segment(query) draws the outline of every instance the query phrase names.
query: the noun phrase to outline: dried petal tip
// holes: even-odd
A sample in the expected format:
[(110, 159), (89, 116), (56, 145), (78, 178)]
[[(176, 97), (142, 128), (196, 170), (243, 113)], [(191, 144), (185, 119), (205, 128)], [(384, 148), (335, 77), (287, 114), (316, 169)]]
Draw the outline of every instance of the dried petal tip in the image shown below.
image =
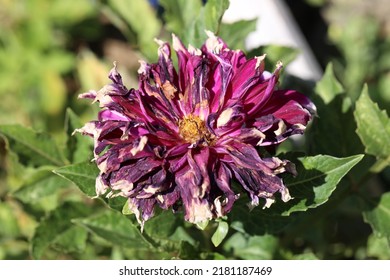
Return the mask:
[(137, 61), (140, 63), (140, 66), (137, 72), (139, 73), (137, 74), (141, 74), (146, 75), (147, 71), (148, 64), (144, 61), (142, 60)]
[(266, 201), (262, 209), (265, 209), (270, 208), (273, 203), (275, 203), (275, 198), (266, 198)]
[(208, 37), (205, 44), (208, 51), (216, 54), (220, 54), (221, 51), (224, 45), (224, 44), (220, 42), (218, 37), (216, 37), (214, 33), (210, 31), (206, 30), (205, 31)]
[(255, 68), (256, 69), (260, 67), (260, 65), (264, 64), (264, 61), (266, 57), (266, 54), (261, 55), (263, 56), (255, 57), (256, 61), (257, 60)]
[(287, 188), (283, 188), (280, 190), (282, 201), (287, 202), (292, 199), (293, 199), (290, 195), (288, 190)]
[(164, 45), (165, 43), (165, 42), (159, 39), (155, 38), (154, 39), (154, 40), (160, 47)]
[(84, 93), (78, 95), (78, 99), (93, 99), (91, 100), (95, 99), (97, 94), (96, 91), (92, 90), (91, 91)]
[(177, 52), (185, 52), (186, 50), (179, 38), (174, 34), (172, 34), (172, 43), (173, 49)]
[(192, 55), (196, 56), (200, 56), (202, 55), (202, 51), (201, 50), (194, 47), (190, 44), (189, 44), (188, 48), (188, 52)]

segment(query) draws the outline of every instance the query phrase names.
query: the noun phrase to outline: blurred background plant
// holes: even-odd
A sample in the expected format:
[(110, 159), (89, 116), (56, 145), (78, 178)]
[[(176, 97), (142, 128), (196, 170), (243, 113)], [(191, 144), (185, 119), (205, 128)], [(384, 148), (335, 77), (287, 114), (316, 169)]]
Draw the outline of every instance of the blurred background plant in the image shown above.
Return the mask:
[[(246, 36), (257, 27), (255, 19), (222, 25), (220, 21), (229, 1), (172, 0), (148, 1), (108, 0), (24, 0), (18, 1), (0, 0), (0, 132), (5, 137), (0, 137), (0, 259), (157, 259), (162, 258), (303, 259), (389, 259), (390, 222), (390, 173), (388, 168), (390, 151), (390, 120), (370, 99), (378, 103), (381, 109), (390, 110), (390, 36), (389, 5), (386, 0), (318, 0), (286, 1), (325, 71), (324, 77), (317, 85), (284, 76), (283, 82), (290, 87), (301, 88), (317, 103), (319, 116), (307, 136), (306, 145), (297, 148), (309, 155), (325, 154), (349, 159), (338, 164), (333, 158), (311, 158), (318, 166), (320, 161), (329, 161), (326, 180), (334, 180), (334, 187), (347, 172), (349, 177), (342, 180), (337, 189), (325, 189), (327, 203), (321, 206), (319, 202), (287, 217), (257, 210), (249, 214), (243, 206), (226, 218), (209, 224), (203, 231), (183, 222), (182, 215), (163, 212), (146, 224), (144, 234), (140, 233), (132, 216), (123, 209), (124, 200), (89, 199), (94, 196), (94, 167), (84, 163), (92, 158), (92, 142), (80, 136), (70, 136), (73, 130), (94, 117), (98, 108), (76, 98), (79, 93), (100, 88), (108, 82), (107, 73), (116, 60), (127, 87), (137, 87), (138, 59), (154, 62), (158, 56), (154, 38), (170, 41), (170, 32), (176, 33), (185, 43), (200, 46), (206, 35), (202, 30), (209, 29), (219, 33), (232, 49), (243, 48)], [(292, 61), (299, 50), (277, 46), (263, 46), (255, 50), (248, 50), (248, 56), (268, 54), (268, 69), (272, 69), (277, 60)], [(289, 151), (296, 143), (290, 142), (281, 146), (279, 152)], [(369, 114), (382, 121), (382, 126), (375, 127)], [(374, 128), (373, 135), (377, 140), (371, 139), (367, 129), (371, 124)], [(350, 169), (362, 159), (358, 154), (366, 154), (363, 160), (349, 173)], [(309, 164), (307, 159), (302, 161), (304, 172)], [(361, 94), (364, 84), (368, 84), (368, 90)], [(282, 209), (279, 213), (288, 213), (292, 210)], [(20, 124), (24, 126), (8, 126), (4, 124)], [(78, 187), (63, 178), (74, 181)]]

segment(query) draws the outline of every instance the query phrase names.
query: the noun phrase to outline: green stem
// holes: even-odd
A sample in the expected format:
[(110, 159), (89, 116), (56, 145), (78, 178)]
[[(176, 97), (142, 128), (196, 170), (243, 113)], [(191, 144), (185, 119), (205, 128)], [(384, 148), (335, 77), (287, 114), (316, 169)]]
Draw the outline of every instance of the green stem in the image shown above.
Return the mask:
[(373, 164), (369, 170), (369, 172), (374, 173), (379, 173), (384, 169), (390, 164), (390, 156), (389, 156), (385, 159), (379, 159)]

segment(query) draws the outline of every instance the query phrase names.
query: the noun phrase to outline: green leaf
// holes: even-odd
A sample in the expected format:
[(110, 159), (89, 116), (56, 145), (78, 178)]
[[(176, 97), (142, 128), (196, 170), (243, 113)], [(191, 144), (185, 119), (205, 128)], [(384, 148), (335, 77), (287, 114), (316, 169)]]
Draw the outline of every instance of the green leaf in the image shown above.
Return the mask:
[[(202, 235), (203, 233), (199, 231), (196, 231), (196, 234), (192, 234), (195, 233), (188, 230), (183, 226), (178, 226), (173, 234), (169, 236), (170, 240), (179, 242), (183, 243), (184, 242), (189, 244), (194, 247), (199, 248), (199, 239), (201, 238), (198, 238), (197, 234)], [(180, 221), (183, 221), (183, 215), (179, 215), (181, 216), (179, 217)]]
[(92, 232), (114, 244), (127, 247), (136, 248), (146, 248), (150, 246), (150, 244), (143, 236), (140, 231), (136, 226), (131, 223), (131, 221), (121, 214), (115, 211), (108, 210), (104, 212), (94, 216), (82, 219), (78, 219), (74, 220), (74, 222), (87, 228)]
[(378, 105), (371, 100), (368, 93), (368, 87), (365, 86), (356, 104), (356, 108), (354, 113), (357, 126), (357, 133), (364, 145), (366, 153), (375, 156), (383, 163), (381, 167), (374, 171), (378, 172), (386, 166), (390, 164), (390, 120), (386, 112), (379, 109)]
[(253, 236), (247, 236), (241, 233), (235, 233), (224, 243), (223, 249), (228, 252), (232, 252), (234, 256), (238, 257), (238, 258), (251, 260), (256, 259), (260, 259), (267, 260), (272, 259), (276, 251), (278, 246), (278, 242), (277, 238), (271, 235)]
[(218, 221), (218, 226), (211, 239), (212, 242), (215, 247), (218, 247), (225, 238), (227, 235), (229, 228), (229, 226), (227, 222), (223, 221)]
[[(92, 3), (87, 0), (78, 0), (76, 5), (70, 1), (53, 1), (50, 8), (47, 12), (50, 19), (61, 24), (68, 25), (74, 22), (78, 22), (84, 20), (89, 17), (93, 15), (98, 5), (95, 5), (98, 3)], [(65, 14), (64, 11), (68, 11)]]
[(189, 1), (183, 0), (161, 0), (161, 4), (164, 8), (164, 18), (166, 21), (167, 27), (169, 31), (175, 33), (182, 41), (184, 45), (190, 44), (196, 47), (200, 47), (207, 38), (205, 30), (209, 30), (215, 33), (219, 33), (221, 19), (225, 11), (229, 5), (229, 0), (210, 0), (202, 7), (202, 1), (198, 0)]
[(205, 230), (209, 223), (209, 220), (206, 220), (196, 223), (197, 228), (201, 230)]
[(126, 197), (120, 196), (116, 196), (109, 198), (110, 199), (103, 198), (104, 202), (107, 203), (110, 208), (120, 212), (122, 212), (124, 207), (127, 202), (128, 204), (128, 200)]
[(146, 222), (144, 228), (144, 232), (148, 239), (159, 252), (172, 253), (176, 255), (180, 250), (182, 246), (182, 242), (185, 241), (194, 244), (194, 237), (189, 236), (182, 226), (184, 222), (183, 219), (183, 215), (176, 213), (175, 214), (171, 211), (158, 209), (156, 210), (161, 213), (155, 213), (155, 216)]
[(325, 104), (329, 104), (335, 97), (335, 96), (340, 94), (344, 92), (344, 91), (343, 87), (335, 77), (334, 75), (333, 64), (329, 63), (326, 68), (325, 72), (322, 78), (317, 84), (315, 90), (317, 94), (321, 97)]
[(273, 205), (270, 209), (280, 207), (281, 215), (289, 215), (294, 212), (301, 211), (305, 211), (310, 208), (314, 208), (326, 202), (336, 188), (341, 179), (359, 162), (361, 161), (364, 155), (357, 155), (344, 158), (340, 158), (324, 155), (316, 155), (318, 156), (311, 157), (299, 158), (301, 165), (297, 166), (298, 175), (294, 178), (286, 178), (285, 183), (287, 186), (293, 199), (286, 203), (278, 203), (277, 205)]
[[(161, 25), (156, 16), (155, 12), (151, 6), (147, 1), (138, 1), (116, 0), (109, 0), (109, 4), (114, 8), (116, 12), (120, 14), (137, 34), (141, 42), (152, 40), (153, 42), (153, 38), (157, 36), (160, 31)], [(144, 23), (147, 22), (147, 24)]]
[(1, 239), (6, 238), (15, 237), (19, 235), (20, 231), (17, 221), (17, 217), (16, 214), (10, 205), (7, 204), (2, 202), (1, 204), (0, 202), (0, 225), (1, 223), (0, 232), (0, 236), (3, 238)]
[(192, 260), (199, 259), (199, 246), (195, 246), (192, 244), (186, 241), (182, 241), (181, 243), (180, 241), (180, 245), (178, 257), (183, 260)]
[(52, 244), (55, 249), (65, 253), (77, 253), (85, 251), (88, 235), (88, 231), (84, 228), (76, 225), (74, 225), (56, 237)]
[(61, 166), (66, 164), (66, 159), (51, 136), (45, 133), (39, 133), (20, 125), (0, 125), (0, 133), (6, 136), (10, 143), (12, 150), (18, 153), (21, 160), (24, 156), (24, 164), (31, 164), (35, 166), (48, 165)]
[(51, 69), (47, 69), (42, 73), (41, 80), (41, 87), (38, 92), (39, 94), (39, 104), (37, 104), (42, 111), (50, 116), (62, 114), (65, 104), (67, 101), (67, 89), (64, 81), (60, 73), (56, 72)]
[(37, 202), (43, 198), (52, 195), (58, 191), (66, 186), (65, 181), (61, 178), (52, 173), (53, 167), (49, 166), (45, 166), (36, 170), (33, 174), (30, 175), (26, 182), (16, 191), (12, 195), (25, 203), (33, 203)]
[[(202, 3), (201, 0), (194, 0), (190, 1), (186, 0), (160, 0), (159, 3), (164, 9), (163, 17), (166, 22), (166, 27), (170, 33), (174, 33), (178, 36), (183, 40), (187, 40), (186, 36), (188, 32), (192, 26), (194, 21), (197, 17), (202, 7)], [(186, 44), (190, 42), (182, 41)]]
[(82, 203), (68, 202), (50, 213), (49, 217), (43, 220), (36, 229), (35, 234), (31, 241), (32, 249), (32, 257), (35, 259), (40, 259), (44, 253), (47, 248), (55, 242), (57, 237), (62, 234), (72, 226), (71, 219), (86, 216), (90, 210)]
[(96, 197), (96, 192), (95, 185), (96, 179), (99, 173), (99, 171), (95, 163), (87, 162), (80, 163), (66, 166), (53, 170), (54, 173), (72, 182), (78, 186), (81, 191), (90, 197)]
[(154, 38), (158, 37), (161, 29), (161, 24), (156, 15), (156, 13), (148, 1), (139, 1), (117, 0), (108, 0), (110, 5), (126, 22), (130, 27), (132, 31), (136, 32), (137, 41), (143, 54), (149, 57), (149, 52), (153, 52), (155, 55), (155, 47)]
[(390, 258), (390, 239), (385, 237), (380, 237), (375, 234), (373, 234), (369, 236), (367, 243), (367, 256), (370, 257), (374, 257), (378, 259), (385, 260), (389, 260)]
[(344, 157), (356, 154), (360, 154), (364, 153), (364, 148), (356, 132), (356, 123), (354, 120), (352, 108), (347, 104), (351, 102), (349, 98), (342, 95), (336, 95), (332, 101), (329, 104), (325, 104), (323, 100), (317, 96), (312, 96), (317, 107), (318, 118), (314, 119), (310, 130), (307, 131), (306, 136), (308, 140), (308, 146), (311, 154), (328, 154), (337, 157)]
[[(279, 60), (280, 61), (285, 65), (289, 64), (291, 62), (298, 56), (299, 52), (300, 51), (296, 48), (289, 47), (285, 46), (271, 45), (269, 45), (264, 47), (264, 54), (267, 54), (266, 63), (272, 62), (272, 63), (271, 67), (275, 67)], [(256, 56), (262, 55), (261, 53)]]
[(131, 215), (135, 214), (130, 210), (129, 204), (129, 202), (127, 199), (125, 203), (123, 206), (122, 211), (121, 211), (123, 215)]
[[(310, 208), (314, 208), (326, 202), (342, 178), (354, 166), (363, 158), (363, 155), (358, 155), (345, 158), (337, 158), (329, 156), (319, 155), (314, 157), (299, 158), (301, 164), (297, 164), (297, 169), (298, 175), (294, 178), (285, 178), (284, 182), (287, 186), (293, 199), (288, 202), (284, 203), (277, 196), (277, 200), (269, 209), (262, 209), (261, 205), (250, 211), (245, 203), (249, 200), (245, 197), (240, 197), (235, 204), (232, 210), (228, 215), (230, 223), (230, 227), (242, 233), (247, 233), (253, 235), (259, 235), (279, 233), (295, 221), (296, 216), (289, 216), (292, 212), (305, 211)], [(293, 163), (299, 163), (294, 160), (290, 159)]]
[[(148, 235), (154, 238), (167, 238), (171, 236), (175, 231), (179, 225), (178, 220), (178, 216), (172, 213), (172, 211), (163, 210), (162, 212), (156, 215), (145, 223), (144, 230)], [(181, 215), (180, 218), (182, 218)]]
[(83, 124), (75, 113), (69, 108), (68, 108), (66, 112), (66, 119), (65, 124), (66, 124), (65, 128), (67, 136), (67, 151), (70, 162), (74, 163), (78, 163), (83, 162), (89, 160), (93, 157), (92, 151), (93, 151), (92, 143), (92, 139), (88, 137), (84, 136), (79, 133), (73, 134), (74, 130), (80, 128), (84, 125)]
[(366, 204), (366, 208), (363, 212), (363, 216), (365, 221), (370, 224), (373, 229), (374, 233), (375, 233), (380, 237), (385, 237), (390, 239), (390, 192), (384, 193), (378, 200), (367, 198), (363, 198)]
[(273, 45), (265, 45), (267, 46), (262, 46), (251, 50), (248, 52), (247, 57), (251, 58), (265, 54), (267, 55), (265, 62), (266, 64), (266, 68), (274, 68), (278, 61), (282, 62), (284, 66), (288, 64), (294, 60), (297, 56), (299, 54), (299, 50), (295, 48), (285, 46)]
[(328, 64), (323, 79), (317, 83), (315, 90), (317, 94), (312, 97), (317, 109), (318, 118), (313, 119), (313, 125), (306, 135), (310, 154), (327, 154), (338, 157), (343, 157), (355, 154), (360, 154), (364, 152), (364, 148), (359, 138), (356, 133), (356, 123), (353, 116), (352, 103), (351, 99), (343, 93), (343, 88), (334, 76), (332, 64)]
[(219, 31), (219, 28), (223, 15), (228, 8), (229, 6), (229, 0), (208, 0), (204, 6), (203, 9), (203, 14), (201, 11), (201, 16), (204, 22), (198, 22), (201, 26), (204, 25), (206, 30), (210, 30), (215, 32)]
[[(101, 60), (91, 50), (83, 49), (78, 53), (77, 66), (76, 64), (78, 77), (81, 87), (80, 91), (86, 92), (92, 89), (99, 89), (105, 86), (107, 82), (107, 74), (110, 70), (110, 65), (106, 64)], [(82, 126), (76, 127), (76, 126), (79, 121), (77, 117), (72, 119), (76, 119), (76, 121), (71, 125), (75, 128), (79, 128)], [(71, 133), (74, 131), (68, 131)], [(93, 69), (93, 71), (90, 70)]]
[(318, 260), (318, 257), (312, 252), (307, 252), (309, 253), (297, 254), (299, 255), (294, 255), (292, 259), (295, 260)]
[[(276, 215), (268, 210), (257, 207), (250, 211), (248, 206), (244, 202), (248, 201), (242, 196), (235, 204), (232, 210), (228, 215), (228, 218), (230, 222), (230, 227), (242, 233), (247, 233), (253, 235), (263, 235), (268, 233), (272, 234), (277, 233), (284, 229), (293, 221), (294, 221), (294, 217), (281, 216), (280, 213)], [(271, 206), (275, 207), (276, 205)]]
[(188, 30), (188, 42), (193, 45), (199, 47), (203, 44), (207, 37), (205, 30), (208, 30), (218, 34), (219, 32), (221, 20), (224, 13), (229, 6), (229, 0), (209, 0), (202, 8), (199, 14), (194, 23), (194, 27)]
[(252, 20), (241, 20), (230, 24), (222, 23), (221, 26), (219, 35), (226, 43), (230, 49), (245, 49), (245, 40), (250, 33), (256, 29), (257, 18)]

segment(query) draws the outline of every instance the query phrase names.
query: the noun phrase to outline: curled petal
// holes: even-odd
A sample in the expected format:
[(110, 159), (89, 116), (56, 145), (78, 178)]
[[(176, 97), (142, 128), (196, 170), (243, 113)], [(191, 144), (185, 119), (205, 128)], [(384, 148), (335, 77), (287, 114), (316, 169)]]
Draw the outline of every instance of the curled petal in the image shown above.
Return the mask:
[(208, 199), (210, 190), (210, 179), (208, 173), (208, 163), (210, 154), (208, 149), (203, 149), (197, 154), (192, 155), (191, 150), (187, 154), (187, 160), (189, 165), (181, 171), (177, 173), (176, 181), (178, 185), (185, 208), (185, 219), (190, 222), (196, 223), (211, 219), (213, 216), (210, 203)]
[(199, 174), (197, 174), (188, 167), (177, 173), (177, 178), (175, 179), (177, 186), (179, 189), (181, 198), (183, 202), (185, 209), (185, 220), (193, 223), (197, 223), (205, 221), (211, 219), (213, 215), (210, 208), (210, 204), (206, 197), (202, 196), (202, 190), (199, 185)]

